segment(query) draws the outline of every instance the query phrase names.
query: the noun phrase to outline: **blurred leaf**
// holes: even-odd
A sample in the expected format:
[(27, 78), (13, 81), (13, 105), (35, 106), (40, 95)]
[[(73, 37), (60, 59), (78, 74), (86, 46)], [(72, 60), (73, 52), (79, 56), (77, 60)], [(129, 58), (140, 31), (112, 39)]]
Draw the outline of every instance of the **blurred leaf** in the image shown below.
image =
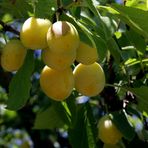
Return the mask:
[(95, 42), (99, 57), (99, 60), (100, 62), (103, 61), (107, 54), (107, 50), (108, 50), (106, 41), (104, 40), (100, 37), (93, 34), (93, 38)]
[(134, 7), (137, 8), (145, 10), (148, 10), (147, 1), (148, 0), (127, 0), (126, 2), (126, 6)]
[(135, 76), (141, 71), (140, 60), (139, 63), (135, 62), (134, 61), (133, 65), (130, 65), (126, 66), (126, 70), (128, 74), (128, 75)]
[(41, 0), (37, 0), (37, 3), (35, 5), (35, 16), (37, 17), (44, 18), (48, 18), (52, 16), (54, 12), (53, 9), (55, 9), (55, 11), (57, 6), (56, 5), (56, 1), (54, 0), (43, 0), (45, 1)]
[(122, 58), (121, 49), (120, 51), (119, 47), (116, 42), (113, 38), (112, 38), (108, 40), (107, 44), (108, 48), (111, 53), (111, 54), (114, 58), (117, 63), (119, 64), (121, 62)]
[(127, 105), (126, 110), (129, 114), (133, 114), (137, 116), (139, 118), (141, 118), (141, 114), (140, 113), (137, 109), (133, 108), (131, 107), (133, 106)]
[(85, 0), (85, 3), (88, 8), (93, 12), (95, 16), (99, 16), (99, 14), (94, 4), (94, 1), (92, 0)]
[(116, 15), (122, 20), (122, 21), (126, 23), (137, 32), (143, 36), (147, 39), (148, 39), (148, 21), (144, 21), (147, 20), (148, 16), (148, 12), (140, 9), (129, 7), (124, 6), (115, 4), (112, 5), (113, 9), (114, 9), (118, 12), (120, 13)]
[(52, 106), (50, 107), (43, 112), (37, 114), (34, 125), (34, 129), (50, 129), (63, 127), (65, 123), (64, 123), (63, 119), (62, 121), (60, 116), (59, 118), (59, 115), (56, 110), (55, 107), (56, 106)]
[(130, 141), (134, 138), (135, 134), (134, 128), (132, 127), (127, 119), (127, 117), (126, 117), (124, 112), (122, 111), (120, 112), (114, 112), (110, 115), (112, 115), (112, 118), (113, 122), (120, 131), (122, 133), (123, 137)]
[(146, 111), (148, 114), (148, 94), (147, 96), (148, 92), (148, 87), (146, 86), (142, 86), (139, 88), (128, 88), (129, 92), (130, 91), (137, 96), (138, 100), (137, 98), (138, 104), (138, 109), (143, 112), (144, 111)]
[[(142, 133), (144, 137), (144, 140), (147, 141), (148, 139), (148, 131), (146, 130), (142, 130)], [(148, 144), (147, 145), (148, 147)]]
[(8, 13), (17, 18), (27, 18), (28, 16), (28, 12), (32, 12), (32, 9), (28, 2), (23, 0), (16, 0), (14, 1), (7, 0), (0, 2), (0, 6), (3, 11), (3, 12)]
[(129, 90), (133, 93), (140, 99), (146, 100), (144, 101), (146, 102), (148, 98), (147, 96), (148, 88), (147, 86), (146, 86), (142, 86), (139, 88), (128, 88), (128, 90)]
[[(128, 67), (133, 66), (137, 64), (139, 66), (138, 63), (139, 65), (141, 61), (144, 65), (145, 64), (148, 63), (148, 59), (146, 58), (147, 59), (137, 60), (136, 58), (132, 58), (128, 57), (130, 58), (125, 62), (125, 65)], [(127, 52), (128, 52), (128, 51), (127, 50)], [(132, 54), (131, 53), (131, 55), (132, 55)], [(141, 67), (139, 67), (139, 68), (140, 68)]]
[(79, 18), (80, 18), (81, 12), (81, 7), (73, 7), (68, 11), (70, 11), (70, 15), (71, 13), (74, 17)]
[(65, 7), (65, 5), (69, 5), (74, 2), (72, 1), (74, 0), (62, 0), (62, 3)]
[[(128, 47), (122, 48), (122, 49), (121, 53), (122, 51), (122, 56), (125, 62), (125, 65), (132, 64), (132, 63), (138, 61), (136, 59), (137, 55), (136, 50), (135, 48), (131, 46), (126, 46)], [(131, 59), (131, 57), (132, 57), (132, 58)]]
[(29, 98), (30, 96), (31, 82), (30, 78), (34, 69), (34, 60), (33, 51), (29, 51), (29, 49), (23, 65), (14, 76), (11, 81), (9, 87), (9, 91), (7, 103), (7, 108), (13, 110), (17, 110), (23, 107)]
[(70, 123), (68, 115), (65, 109), (61, 103), (62, 102), (56, 102), (54, 103), (49, 107), (45, 110), (41, 112), (38, 113), (36, 117), (34, 125), (34, 129), (46, 129), (61, 128), (65, 126), (63, 125), (69, 125)]
[(146, 44), (144, 38), (139, 35), (139, 34), (134, 31), (134, 30), (131, 29), (125, 33), (127, 33), (127, 36), (133, 45), (133, 47), (134, 45), (136, 49), (140, 51), (140, 52), (144, 54), (146, 50)]
[(81, 16), (80, 21), (82, 23), (86, 26), (92, 29), (95, 27), (97, 27), (97, 25), (93, 19), (86, 15), (87, 16)]

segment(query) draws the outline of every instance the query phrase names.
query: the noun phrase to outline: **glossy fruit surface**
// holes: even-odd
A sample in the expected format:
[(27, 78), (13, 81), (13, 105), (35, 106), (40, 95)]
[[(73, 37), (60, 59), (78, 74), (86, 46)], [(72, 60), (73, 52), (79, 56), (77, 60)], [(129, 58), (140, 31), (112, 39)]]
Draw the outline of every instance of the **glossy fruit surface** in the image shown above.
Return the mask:
[(49, 47), (53, 52), (60, 53), (71, 53), (76, 52), (77, 47), (78, 49), (79, 41), (79, 37), (78, 33), (76, 29), (71, 23), (64, 21), (58, 21), (56, 22), (52, 25), (51, 26), (48, 31), (47, 36), (47, 42)]
[(102, 68), (99, 64), (95, 62), (96, 63), (90, 64), (92, 65), (87, 65), (81, 64), (81, 63), (76, 66), (73, 73), (74, 75), (75, 82), (75, 86), (76, 90), (82, 94), (82, 95), (89, 96), (95, 96), (99, 94), (103, 89), (105, 85), (105, 77), (104, 72)]
[(32, 17), (31, 17), (27, 19), (24, 23), (21, 30), (20, 34), (20, 38), (24, 46), (30, 49), (39, 49), (46, 48), (47, 46), (46, 36), (49, 26), (50, 28), (51, 23), (48, 19), (44, 19)]
[(42, 71), (41, 73), (40, 80), (40, 84), (43, 91), (48, 97), (52, 99), (57, 101), (61, 101), (67, 98), (71, 93), (73, 89), (74, 85), (74, 79), (73, 74), (71, 68), (66, 69), (62, 71), (61, 72), (53, 69), (47, 66), (45, 66)]
[(120, 132), (113, 123), (109, 116), (110, 115), (106, 115), (104, 116), (99, 120), (98, 127), (99, 133), (99, 137), (104, 143), (109, 144), (113, 144), (113, 145), (115, 144), (121, 139), (122, 135)]
[(97, 49), (89, 46), (89, 45), (86, 44), (82, 42), (80, 42), (78, 49), (77, 47), (76, 61), (83, 64), (87, 65), (92, 64), (97, 61), (98, 57)]
[(42, 58), (45, 64), (50, 67), (57, 70), (63, 70), (70, 67), (74, 61), (76, 57), (76, 53), (75, 52), (73, 53), (59, 53), (59, 54), (55, 52), (53, 52), (48, 48), (43, 50), (42, 51)]
[(7, 71), (11, 72), (16, 71), (22, 66), (27, 52), (26, 48), (23, 46), (20, 40), (10, 40), (5, 46), (3, 50), (2, 49), (1, 60), (1, 64), (2, 68), (6, 70)]

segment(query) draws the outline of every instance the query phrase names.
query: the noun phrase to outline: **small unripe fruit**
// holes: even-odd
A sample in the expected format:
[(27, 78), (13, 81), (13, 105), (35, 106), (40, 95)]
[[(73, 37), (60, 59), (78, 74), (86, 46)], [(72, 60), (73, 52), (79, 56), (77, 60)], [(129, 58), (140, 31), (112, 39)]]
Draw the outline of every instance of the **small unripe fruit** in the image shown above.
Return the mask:
[(73, 73), (74, 75), (75, 85), (75, 89), (83, 95), (88, 96), (95, 96), (99, 94), (103, 89), (105, 85), (105, 77), (104, 72), (102, 68), (99, 64), (95, 62), (96, 63), (90, 64), (92, 65), (87, 65), (81, 64), (81, 63), (76, 66)]
[(76, 57), (76, 53), (75, 52), (73, 53), (59, 53), (59, 54), (55, 52), (52, 52), (48, 47), (46, 50), (45, 48), (42, 52), (42, 58), (45, 64), (50, 67), (57, 70), (63, 70), (70, 67), (74, 61)]
[(122, 135), (120, 132), (113, 123), (109, 116), (110, 115), (106, 115), (102, 117), (99, 121), (98, 125), (99, 135), (98, 135), (99, 137), (104, 143), (109, 144), (113, 144), (113, 145), (115, 144), (121, 139)]
[(58, 53), (62, 53), (64, 52), (69, 53), (69, 52), (71, 53), (76, 52), (77, 47), (78, 49), (79, 41), (79, 37), (78, 33), (76, 29), (71, 23), (64, 21), (59, 21), (52, 24), (49, 28), (47, 35), (47, 42), (50, 49), (54, 52)]
[(27, 52), (26, 48), (23, 46), (20, 40), (12, 40), (8, 42), (5, 46), (2, 51), (1, 60), (1, 64), (2, 68), (6, 70), (7, 71), (11, 72), (16, 71), (22, 66)]
[(77, 47), (76, 61), (83, 64), (87, 65), (92, 64), (97, 61), (98, 57), (98, 53), (96, 48), (90, 46), (82, 42), (80, 42), (78, 49)]
[(42, 49), (47, 47), (47, 43), (46, 36), (49, 26), (50, 28), (51, 23), (48, 19), (44, 19), (32, 17), (31, 17), (27, 19), (24, 23), (21, 30), (20, 34), (20, 38), (24, 46), (30, 49)]
[(40, 84), (43, 91), (48, 97), (52, 99), (57, 101), (61, 101), (67, 98), (68, 98), (72, 91), (74, 86), (74, 79), (73, 74), (71, 68), (68, 68), (62, 71), (61, 72), (53, 69), (47, 66), (45, 66), (42, 71), (41, 73), (40, 80)]

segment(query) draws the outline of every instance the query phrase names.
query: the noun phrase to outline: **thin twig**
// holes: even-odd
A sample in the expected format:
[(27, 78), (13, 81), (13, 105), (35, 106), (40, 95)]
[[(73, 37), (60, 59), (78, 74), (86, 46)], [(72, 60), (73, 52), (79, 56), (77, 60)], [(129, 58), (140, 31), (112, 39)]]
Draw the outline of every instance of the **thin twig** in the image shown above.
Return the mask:
[(13, 33), (19, 36), (20, 34), (20, 32), (16, 30), (12, 27), (11, 26), (6, 24), (2, 21), (0, 19), (0, 24), (3, 28), (3, 29), (5, 32), (8, 31)]

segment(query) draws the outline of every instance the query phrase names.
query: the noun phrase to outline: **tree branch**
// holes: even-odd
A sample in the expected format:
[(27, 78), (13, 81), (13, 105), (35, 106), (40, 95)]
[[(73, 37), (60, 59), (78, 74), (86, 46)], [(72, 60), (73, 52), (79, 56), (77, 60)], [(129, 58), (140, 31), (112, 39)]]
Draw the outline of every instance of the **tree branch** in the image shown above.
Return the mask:
[(2, 25), (3, 29), (5, 32), (8, 31), (13, 33), (19, 36), (20, 34), (20, 32), (16, 30), (12, 27), (11, 26), (6, 24), (2, 21), (0, 19), (0, 25)]

